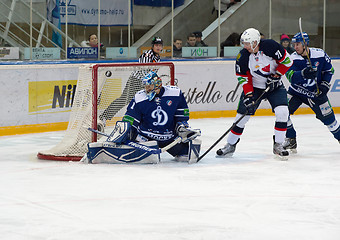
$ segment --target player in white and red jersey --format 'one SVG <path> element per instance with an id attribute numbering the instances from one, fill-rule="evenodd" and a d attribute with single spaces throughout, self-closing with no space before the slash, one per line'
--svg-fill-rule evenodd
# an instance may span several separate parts
<path id="1" fill-rule="evenodd" d="M 287 123 L 289 114 L 288 109 L 287 92 L 281 80 L 281 76 L 285 74 L 292 64 L 290 56 L 280 44 L 270 39 L 260 39 L 260 32 L 252 27 L 243 32 L 241 36 L 241 42 L 244 48 L 239 53 L 236 60 L 236 74 L 239 82 L 243 88 L 238 107 L 235 121 L 243 117 L 232 129 L 228 136 L 227 143 L 225 146 L 217 151 L 217 156 L 224 157 L 232 156 L 235 151 L 236 146 L 247 122 L 252 114 L 253 116 L 262 99 L 268 100 L 276 117 L 274 132 L 274 140 L 273 153 L 285 159 L 290 154 L 282 146 L 284 141 L 287 128 Z M 264 91 L 267 92 L 261 96 Z"/>

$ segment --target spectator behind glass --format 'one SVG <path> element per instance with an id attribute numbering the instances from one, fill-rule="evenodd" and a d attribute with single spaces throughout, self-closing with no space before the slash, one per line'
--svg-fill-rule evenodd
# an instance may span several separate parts
<path id="1" fill-rule="evenodd" d="M 97 49 L 98 45 L 98 39 L 96 35 L 97 34 L 90 34 L 88 40 L 89 41 L 82 41 L 80 45 L 82 46 L 80 47 L 96 47 Z M 101 42 L 100 47 L 100 51 L 101 55 L 105 53 L 105 48 L 103 44 Z"/>
<path id="2" fill-rule="evenodd" d="M 230 34 L 225 41 L 221 43 L 221 46 L 220 57 L 224 57 L 224 47 L 227 46 L 240 46 L 240 36 L 239 34 L 234 32 L 235 33 Z"/>
<path id="3" fill-rule="evenodd" d="M 196 43 L 197 47 L 205 47 L 209 46 L 205 43 L 204 42 L 202 39 L 202 33 L 201 31 L 197 31 L 192 33 L 194 34 L 196 39 Z"/>
<path id="4" fill-rule="evenodd" d="M 291 47 L 290 46 L 290 37 L 289 39 L 288 35 L 284 34 L 282 34 L 280 38 L 280 43 L 286 50 L 289 54 L 292 54 L 295 50 Z"/>
<path id="5" fill-rule="evenodd" d="M 174 42 L 173 43 L 173 57 L 182 57 L 182 40 L 178 38 L 175 38 Z"/>
<path id="6" fill-rule="evenodd" d="M 185 45 L 185 47 L 197 47 L 196 40 L 196 38 L 194 34 L 192 33 L 190 33 L 187 37 L 187 41 Z"/>
<path id="7" fill-rule="evenodd" d="M 264 34 L 260 32 L 260 35 L 261 39 L 265 39 L 265 35 Z"/>

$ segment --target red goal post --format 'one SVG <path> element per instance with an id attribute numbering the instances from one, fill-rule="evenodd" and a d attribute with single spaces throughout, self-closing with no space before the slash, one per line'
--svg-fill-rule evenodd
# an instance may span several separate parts
<path id="1" fill-rule="evenodd" d="M 126 110 L 127 106 L 137 91 L 142 90 L 142 78 L 151 71 L 156 71 L 158 75 L 162 80 L 163 85 L 175 85 L 175 71 L 173 62 L 163 62 L 161 63 L 115 63 L 87 64 L 79 67 L 78 80 L 68 126 L 64 136 L 61 142 L 49 150 L 39 152 L 37 155 L 39 159 L 66 161 L 79 161 L 87 151 L 87 144 L 90 142 L 97 142 L 98 135 L 88 130 L 89 126 L 96 130 L 99 122 L 105 124 L 105 132 L 110 133 L 110 128 L 112 129 L 116 121 L 121 120 Z"/>

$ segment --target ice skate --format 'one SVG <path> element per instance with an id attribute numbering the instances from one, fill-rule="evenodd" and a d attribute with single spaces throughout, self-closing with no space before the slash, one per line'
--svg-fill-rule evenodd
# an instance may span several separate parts
<path id="1" fill-rule="evenodd" d="M 222 148 L 217 150 L 216 154 L 218 155 L 215 157 L 232 157 L 233 153 L 235 152 L 237 143 L 241 140 L 239 138 L 238 141 L 234 144 L 232 145 L 228 143 Z"/>
<path id="2" fill-rule="evenodd" d="M 297 153 L 297 145 L 296 138 L 286 138 L 284 143 L 283 144 L 283 148 L 290 151 L 292 153 Z"/>
<path id="3" fill-rule="evenodd" d="M 273 153 L 281 160 L 288 160 L 289 153 L 288 151 L 284 149 L 283 144 L 278 143 L 274 142 L 273 149 Z"/>

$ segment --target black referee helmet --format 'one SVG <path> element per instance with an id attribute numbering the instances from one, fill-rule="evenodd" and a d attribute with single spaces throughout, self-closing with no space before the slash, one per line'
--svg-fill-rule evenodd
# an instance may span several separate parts
<path id="1" fill-rule="evenodd" d="M 152 46 L 155 44 L 162 44 L 163 46 L 163 40 L 159 37 L 153 37 L 152 40 L 151 44 L 152 42 Z"/>

